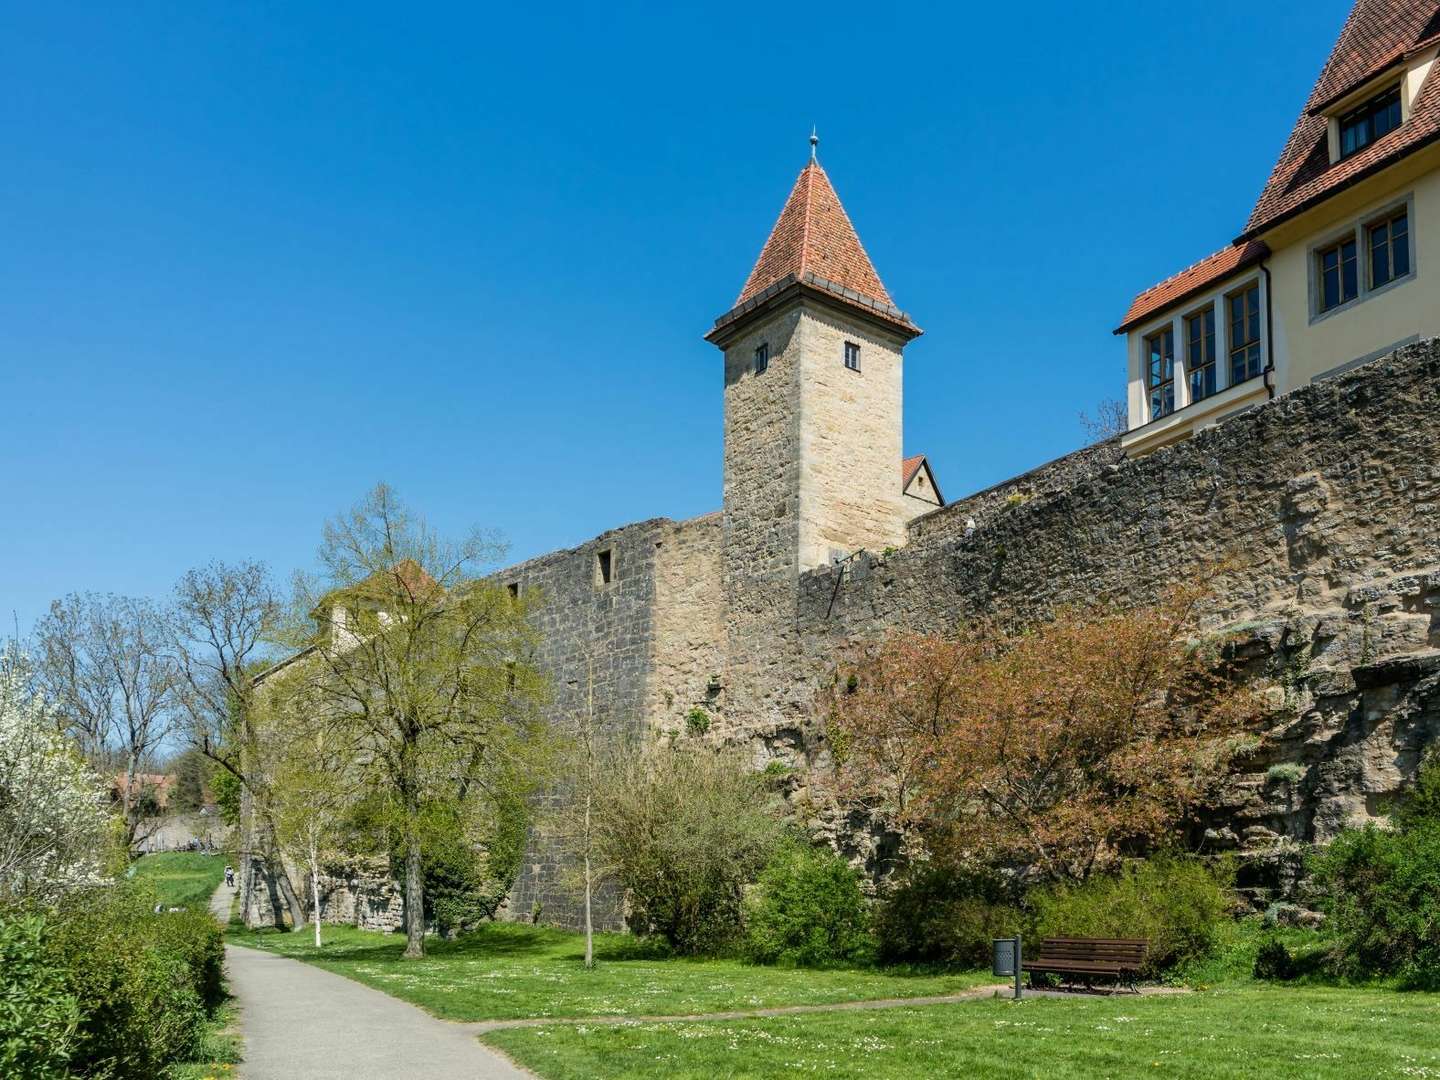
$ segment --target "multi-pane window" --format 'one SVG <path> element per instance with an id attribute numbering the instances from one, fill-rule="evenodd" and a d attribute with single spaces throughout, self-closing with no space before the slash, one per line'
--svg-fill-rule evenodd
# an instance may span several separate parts
<path id="1" fill-rule="evenodd" d="M 757 375 L 764 373 L 768 367 L 769 358 L 768 343 L 762 343 L 755 349 L 754 356 L 754 373 Z"/>
<path id="2" fill-rule="evenodd" d="M 1372 223 L 1367 230 L 1370 255 L 1370 288 L 1377 288 L 1410 273 L 1410 255 L 1408 229 L 1408 211 L 1403 210 L 1397 214 L 1383 221 Z"/>
<path id="3" fill-rule="evenodd" d="M 1214 394 L 1217 390 L 1216 329 L 1214 307 L 1210 306 L 1185 318 L 1186 348 L 1186 366 L 1188 375 L 1191 401 L 1198 401 Z"/>
<path id="4" fill-rule="evenodd" d="M 1144 338 L 1147 362 L 1147 386 L 1149 405 L 1149 417 L 1152 421 L 1173 413 L 1175 406 L 1174 368 L 1175 358 L 1175 345 L 1173 328 L 1168 327 Z"/>
<path id="5" fill-rule="evenodd" d="M 1357 239 L 1351 236 L 1316 252 L 1319 282 L 1319 311 L 1325 312 L 1355 299 L 1359 291 Z"/>
<path id="6" fill-rule="evenodd" d="M 860 345 L 852 342 L 845 342 L 844 347 L 844 361 L 845 367 L 853 371 L 860 371 Z"/>
<path id="7" fill-rule="evenodd" d="M 1227 301 L 1229 332 L 1230 385 L 1235 385 L 1260 374 L 1262 370 L 1262 355 L 1260 335 L 1260 318 L 1259 287 L 1258 282 L 1229 295 Z"/>
<path id="8" fill-rule="evenodd" d="M 1340 118 L 1340 155 L 1342 159 L 1351 156 L 1399 126 L 1402 118 L 1400 88 L 1396 86 Z"/>

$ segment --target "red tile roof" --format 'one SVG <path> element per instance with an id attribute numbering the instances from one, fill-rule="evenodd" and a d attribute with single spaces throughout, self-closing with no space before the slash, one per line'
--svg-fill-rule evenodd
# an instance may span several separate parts
<path id="1" fill-rule="evenodd" d="M 1334 48 L 1251 215 L 1242 239 L 1252 237 L 1440 137 L 1440 79 L 1433 72 L 1421 89 L 1406 122 L 1359 153 L 1334 164 L 1329 161 L 1328 121 L 1322 110 L 1440 36 L 1440 4 L 1434 0 L 1357 0 Z"/>
<path id="2" fill-rule="evenodd" d="M 1258 263 L 1269 254 L 1269 248 L 1258 240 L 1236 244 L 1213 254 L 1139 294 L 1132 302 L 1116 333 L 1124 333 L 1140 323 L 1179 304 L 1200 292 Z"/>
<path id="3" fill-rule="evenodd" d="M 731 311 L 720 317 L 707 337 L 713 339 L 721 330 L 780 293 L 799 283 L 901 328 L 912 336 L 921 333 L 906 314 L 896 307 L 876 271 L 823 168 L 812 159 L 800 173 Z"/>
<path id="4" fill-rule="evenodd" d="M 889 306 L 893 304 L 823 168 L 812 159 L 801 172 L 735 304 L 739 306 L 790 274 L 803 281 L 807 271 Z"/>
<path id="5" fill-rule="evenodd" d="M 925 461 L 925 455 L 921 454 L 905 458 L 902 462 L 902 490 L 908 487 L 910 483 Z"/>

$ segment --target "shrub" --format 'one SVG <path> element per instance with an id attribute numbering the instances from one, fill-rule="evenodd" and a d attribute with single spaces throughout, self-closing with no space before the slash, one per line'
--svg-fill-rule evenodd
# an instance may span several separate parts
<path id="1" fill-rule="evenodd" d="M 764 870 L 746 906 L 746 955 L 756 963 L 810 966 L 865 959 L 874 951 L 869 932 L 869 912 L 856 872 L 834 853 L 795 845 L 785 846 Z"/>
<path id="2" fill-rule="evenodd" d="M 1013 936 L 1022 930 L 1025 917 L 1000 878 L 987 870 L 922 864 L 912 866 L 879 907 L 874 921 L 879 958 L 884 963 L 918 963 L 968 968 L 989 966 L 993 938 Z"/>
<path id="3" fill-rule="evenodd" d="M 776 852 L 782 836 L 778 819 L 769 805 L 766 779 L 739 760 L 700 745 L 681 748 L 659 748 L 651 755 L 634 755 L 618 763 L 597 794 L 593 826 L 597 859 L 624 890 L 630 905 L 629 923 L 636 932 L 660 936 L 678 953 L 691 955 L 717 952 L 732 946 L 740 932 L 743 894 Z"/>
<path id="4" fill-rule="evenodd" d="M 159 1076 L 169 1064 L 192 1055 L 204 1030 L 206 994 L 218 992 L 220 947 L 218 926 L 201 914 L 151 914 L 152 896 L 145 890 L 115 883 L 73 898 L 57 915 L 49 952 L 67 971 L 68 988 L 78 1001 L 81 1017 L 70 1065 L 72 1072 L 120 1078 Z"/>
<path id="5" fill-rule="evenodd" d="M 1295 962 L 1286 946 L 1277 937 L 1271 936 L 1261 942 L 1254 963 L 1253 974 L 1256 979 L 1285 981 L 1295 978 L 1297 972 Z"/>
<path id="6" fill-rule="evenodd" d="M 79 1018 L 77 999 L 67 990 L 66 969 L 45 949 L 46 922 L 40 915 L 0 914 L 0 1076 L 26 1077 L 44 1080 L 65 1076 Z"/>
<path id="7" fill-rule="evenodd" d="M 1304 767 L 1296 763 L 1286 762 L 1270 766 L 1266 774 L 1266 782 L 1276 784 L 1282 783 L 1293 784 L 1298 782 L 1304 777 L 1305 771 Z"/>
<path id="8" fill-rule="evenodd" d="M 1440 823 L 1417 822 L 1397 833 L 1370 827 L 1342 832 L 1314 863 L 1315 880 L 1328 894 L 1329 925 L 1337 939 L 1336 963 L 1340 973 L 1351 976 L 1399 975 L 1415 986 L 1440 989 Z"/>
<path id="9" fill-rule="evenodd" d="M 521 863 L 530 819 L 523 799 L 501 791 L 466 806 L 447 805 L 435 808 L 427 822 L 426 842 L 422 852 L 423 893 L 426 917 L 443 936 L 468 931 L 491 917 L 509 894 Z M 392 864 L 404 872 L 403 848 L 397 846 L 391 851 Z"/>
<path id="10" fill-rule="evenodd" d="M 686 716 L 686 729 L 689 735 L 696 737 L 702 736 L 709 731 L 711 724 L 709 713 L 702 707 L 696 706 L 689 710 Z"/>
<path id="11" fill-rule="evenodd" d="M 1126 867 L 1116 874 L 1092 878 L 1079 886 L 1057 885 L 1032 894 L 1037 937 L 1083 937 L 1146 938 L 1150 945 L 1145 974 L 1150 976 L 1207 956 L 1215 947 L 1219 928 L 1233 908 L 1233 868 L 1226 864 L 1213 867 L 1191 860 L 1162 856 Z"/>

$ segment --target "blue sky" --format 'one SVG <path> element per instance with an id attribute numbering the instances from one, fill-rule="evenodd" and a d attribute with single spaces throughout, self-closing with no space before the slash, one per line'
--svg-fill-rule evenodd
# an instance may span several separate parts
<path id="1" fill-rule="evenodd" d="M 1076 413 L 1123 392 L 1123 348 L 1110 332 L 1134 292 L 1228 242 L 1240 229 L 1348 10 L 1344 1 L 1164 5 L 1126 1 L 1097 5 L 714 5 L 665 11 L 630 5 L 8 4 L 0 8 L 0 425 L 0 611 L 24 633 L 53 597 L 81 588 L 162 596 L 183 569 L 213 558 L 263 558 L 282 576 L 311 562 L 322 522 L 383 478 L 442 529 L 499 528 L 517 560 L 643 517 L 698 515 L 720 503 L 721 360 L 700 335 L 733 301 L 820 127 L 822 160 L 892 295 L 928 332 L 907 351 L 906 451 L 930 453 L 945 492 L 954 498 L 1071 450 L 1084 439 Z"/>

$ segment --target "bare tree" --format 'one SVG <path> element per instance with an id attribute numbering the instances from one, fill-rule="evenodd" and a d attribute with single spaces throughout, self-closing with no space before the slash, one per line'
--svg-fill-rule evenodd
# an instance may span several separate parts
<path id="1" fill-rule="evenodd" d="M 1123 434 L 1128 430 L 1129 421 L 1127 404 L 1119 399 L 1107 398 L 1100 402 L 1093 417 L 1086 410 L 1079 413 L 1080 422 L 1091 443 L 1099 443 Z"/>
<path id="2" fill-rule="evenodd" d="M 87 593 L 71 595 L 54 602 L 36 631 L 40 651 L 39 680 L 65 725 L 99 769 L 114 775 L 123 812 L 126 846 L 134 852 L 147 837 L 157 819 L 156 793 L 144 773 L 173 729 L 178 672 L 168 650 L 167 623 L 152 603 L 141 599 Z"/>
<path id="3" fill-rule="evenodd" d="M 404 853 L 406 957 L 424 955 L 423 849 L 427 817 L 474 786 L 496 792 L 526 781 L 527 770 L 516 765 L 543 745 L 535 707 L 541 692 L 541 678 L 530 660 L 535 639 L 524 600 L 475 574 L 504 550 L 494 539 L 477 532 L 458 544 L 446 544 L 402 506 L 388 487 L 380 485 L 353 511 L 326 524 L 320 555 L 324 580 L 318 585 L 301 580 L 296 611 L 315 615 L 319 627 L 308 634 L 308 653 L 296 666 L 310 676 L 317 705 L 352 729 L 357 766 L 370 789 L 382 796 Z"/>
<path id="4" fill-rule="evenodd" d="M 171 642 L 178 672 L 178 697 L 191 743 L 239 783 L 242 794 L 242 849 L 260 859 L 295 929 L 305 925 L 305 912 L 278 850 L 270 782 L 256 718 L 257 680 L 270 665 L 272 641 L 280 628 L 284 607 L 265 566 L 256 562 L 214 563 L 188 571 L 175 586 L 171 611 Z M 241 866 L 242 907 L 248 911 L 255 882 L 249 858 Z M 285 917 L 276 909 L 277 924 Z"/>

